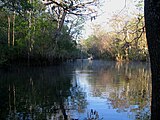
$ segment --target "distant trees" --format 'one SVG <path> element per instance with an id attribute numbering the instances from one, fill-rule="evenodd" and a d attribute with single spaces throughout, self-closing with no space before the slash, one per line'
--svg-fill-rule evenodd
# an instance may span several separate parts
<path id="1" fill-rule="evenodd" d="M 145 35 L 146 35 L 145 27 L 144 23 L 143 6 L 143 0 L 135 0 L 135 7 L 138 11 L 135 13 L 131 13 L 130 17 L 125 16 L 127 15 L 122 15 L 116 14 L 112 16 L 112 17 L 107 24 L 109 25 L 108 30 L 103 30 L 103 27 L 99 25 L 93 25 L 92 30 L 93 28 L 93 32 L 92 35 L 87 38 L 86 40 L 82 41 L 83 45 L 84 47 L 85 45 L 86 51 L 90 54 L 94 54 L 92 55 L 96 58 L 110 59 L 118 61 L 128 61 L 133 60 L 148 61 L 148 57 L 149 59 L 147 44 Z"/>
<path id="2" fill-rule="evenodd" d="M 108 32 L 100 30 L 103 27 L 99 26 L 93 26 L 94 31 L 92 36 L 91 36 L 87 39 L 82 42 L 84 42 L 83 45 L 86 46 L 86 50 L 89 54 L 93 54 L 95 58 L 109 58 L 118 61 L 140 60 L 145 61 L 148 59 L 147 45 L 146 42 L 144 24 L 144 17 L 141 15 L 139 14 L 134 17 L 129 19 L 128 18 L 124 18 L 124 16 L 113 16 L 111 20 L 110 21 L 110 27 L 113 28 L 109 31 Z M 126 21 L 123 20 L 125 19 Z"/>

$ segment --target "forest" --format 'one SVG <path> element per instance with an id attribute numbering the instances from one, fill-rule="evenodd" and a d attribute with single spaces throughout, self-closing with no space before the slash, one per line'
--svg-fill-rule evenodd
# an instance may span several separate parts
<path id="1" fill-rule="evenodd" d="M 139 12 L 135 14 L 134 13 L 132 18 L 127 18 L 121 15 L 114 15 L 110 21 L 111 31 L 106 31 L 102 30 L 101 26 L 95 23 L 94 24 L 94 19 L 96 19 L 96 15 L 93 14 L 98 13 L 93 8 L 87 6 L 95 6 L 100 7 L 101 3 L 98 1 L 88 1 L 84 3 L 77 1 L 50 2 L 35 0 L 24 1 L 12 0 L 4 1 L 2 0 L 0 10 L 0 65 L 12 65 L 16 64 L 27 65 L 44 65 L 57 64 L 65 61 L 74 60 L 80 58 L 86 58 L 91 56 L 95 59 L 100 59 L 120 61 L 148 61 L 149 59 L 148 52 L 145 35 L 143 8 L 143 1 L 136 2 L 135 6 Z M 93 21 L 93 33 L 85 39 L 82 36 L 82 32 L 84 28 L 85 21 L 92 19 Z"/>
<path id="2" fill-rule="evenodd" d="M 108 24 L 113 29 L 107 30 L 101 28 L 105 27 L 99 25 L 94 22 L 98 15 L 97 11 L 94 7 L 98 9 L 103 5 L 103 2 L 99 0 L 43 0 L 0 0 L 0 66 L 17 65 L 32 65 L 36 66 L 45 65 L 55 65 L 67 61 L 72 61 L 79 58 L 84 59 L 91 57 L 94 59 L 99 59 L 119 61 L 123 61 L 127 63 L 129 61 L 150 61 L 151 74 L 152 84 L 151 117 L 152 120 L 159 120 L 160 104 L 159 100 L 160 98 L 160 58 L 159 60 L 160 53 L 159 49 L 160 49 L 159 43 L 160 37 L 160 2 L 157 0 L 134 0 L 137 11 L 132 13 L 132 17 L 128 17 L 118 14 L 113 15 Z M 83 38 L 83 34 L 84 24 L 89 20 L 91 20 L 93 24 L 93 33 L 87 38 Z M 13 86 L 13 93 L 15 93 L 15 89 Z"/>
<path id="3" fill-rule="evenodd" d="M 54 64 L 67 59 L 74 58 L 78 57 L 77 54 L 78 53 L 77 44 L 75 40 L 77 35 L 79 34 L 79 28 L 81 27 L 80 23 L 83 19 L 80 17 L 71 19 L 70 25 L 67 25 L 67 18 L 65 14 L 62 19 L 62 15 L 67 13 L 62 10 L 61 6 L 55 6 L 58 8 L 55 8 L 58 13 L 54 14 L 54 9 L 48 9 L 40 0 L 28 1 L 30 2 L 23 1 L 20 3 L 17 1 L 8 1 L 7 5 L 0 9 L 1 14 L 0 21 L 1 32 L 0 39 L 0 47 L 1 51 L 0 56 L 0 64 L 13 64 L 17 63 L 28 64 Z M 17 8 L 20 7 L 20 11 L 19 8 Z"/>

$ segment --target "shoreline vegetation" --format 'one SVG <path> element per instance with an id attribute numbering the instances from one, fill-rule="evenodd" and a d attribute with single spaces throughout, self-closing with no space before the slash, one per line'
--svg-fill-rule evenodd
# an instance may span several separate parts
<path id="1" fill-rule="evenodd" d="M 110 26 L 112 29 L 112 31 L 104 31 L 103 26 L 97 25 L 93 23 L 92 27 L 93 31 L 92 35 L 88 36 L 86 39 L 82 38 L 82 32 L 84 28 L 84 24 L 87 20 L 85 15 L 83 15 L 84 6 L 79 6 L 75 3 L 71 2 L 61 4 L 57 3 L 49 10 L 46 6 L 50 4 L 44 3 L 37 0 L 28 2 L 24 0 L 19 3 L 12 3 L 12 1 L 9 1 L 0 8 L 0 66 L 20 65 L 24 66 L 29 65 L 33 66 L 50 65 L 54 65 L 59 64 L 66 61 L 73 61 L 77 59 L 88 59 L 86 58 L 110 60 L 121 62 L 138 61 L 148 61 L 149 56 L 147 46 L 146 37 L 145 39 L 146 32 L 144 28 L 144 16 L 141 12 L 135 15 L 129 19 L 124 15 L 118 16 L 113 16 L 110 22 Z M 74 13 L 77 10 L 72 8 L 71 4 L 76 4 L 76 7 L 80 7 L 82 13 L 77 15 L 73 13 L 70 18 L 68 12 Z M 136 7 L 138 8 L 142 8 L 142 4 Z M 92 4 L 90 2 L 84 5 Z M 21 7 L 21 10 L 20 10 L 16 7 Z M 99 3 L 93 2 L 95 5 Z M 66 6 L 70 4 L 69 8 Z"/>
<path id="2" fill-rule="evenodd" d="M 28 62 L 27 58 L 23 57 L 24 58 L 17 57 L 19 58 L 15 58 L 9 59 L 5 61 L 1 61 L 0 64 L 0 68 L 6 67 L 17 66 L 23 66 L 21 67 L 25 66 L 36 67 L 47 66 L 58 65 L 62 64 L 66 62 L 74 62 L 78 60 L 82 61 L 83 62 L 85 60 L 90 62 L 94 60 L 98 60 L 113 61 L 118 63 L 122 63 L 137 62 L 144 62 L 148 63 L 150 61 L 148 60 L 129 60 L 131 61 L 125 60 L 121 60 L 105 59 L 98 58 L 92 59 L 88 59 L 87 57 L 82 59 L 80 58 L 54 58 L 38 57 L 34 58 L 34 56 L 32 59 L 32 56 Z"/>

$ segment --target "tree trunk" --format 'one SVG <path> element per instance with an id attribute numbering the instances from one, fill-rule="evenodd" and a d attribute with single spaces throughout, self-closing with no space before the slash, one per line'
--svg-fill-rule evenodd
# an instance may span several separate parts
<path id="1" fill-rule="evenodd" d="M 29 34 L 28 43 L 28 55 L 27 58 L 28 56 L 27 60 L 28 58 L 27 62 L 28 60 L 28 65 L 30 65 L 30 59 L 32 48 L 32 35 L 31 31 L 32 25 L 32 11 L 29 11 L 28 25 L 29 29 L 29 33 L 27 34 Z M 30 4 L 33 4 L 33 2 L 34 1 L 30 0 Z"/>
<path id="2" fill-rule="evenodd" d="M 12 46 L 14 46 L 15 38 L 15 12 L 14 10 L 13 17 L 13 27 L 12 31 L 13 29 L 12 34 Z"/>
<path id="3" fill-rule="evenodd" d="M 145 0 L 145 18 L 146 34 L 148 46 L 150 57 L 151 66 L 152 80 L 152 93 L 151 110 L 151 120 L 160 120 L 160 57 L 159 59 L 160 55 L 160 1 L 158 0 Z"/>
<path id="4" fill-rule="evenodd" d="M 67 12 L 65 10 L 62 14 L 62 16 L 59 22 L 58 21 L 58 25 L 55 36 L 54 37 L 57 42 L 58 36 L 59 36 L 63 26 L 64 22 Z"/>
<path id="5" fill-rule="evenodd" d="M 28 61 L 28 65 L 30 65 L 30 61 L 31 47 L 31 25 L 32 27 L 31 18 L 31 11 L 29 14 L 28 26 L 29 28 L 29 34 L 28 32 L 29 36 L 27 44 L 28 50 L 28 57 L 27 55 L 28 59 L 27 57 Z"/>
<path id="6" fill-rule="evenodd" d="M 10 16 L 8 16 L 8 46 L 10 46 L 10 25 L 11 23 Z"/>

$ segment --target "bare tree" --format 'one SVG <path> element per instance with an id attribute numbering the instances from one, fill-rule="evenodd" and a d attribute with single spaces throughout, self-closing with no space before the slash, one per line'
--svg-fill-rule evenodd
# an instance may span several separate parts
<path id="1" fill-rule="evenodd" d="M 97 11 L 96 11 L 95 7 L 98 6 L 99 2 L 98 0 L 87 0 L 83 1 L 79 0 L 48 0 L 50 1 L 46 0 L 43 0 L 44 5 L 48 6 L 49 12 L 54 15 L 55 19 L 57 22 L 57 28 L 56 32 L 54 36 L 55 41 L 61 32 L 61 30 L 64 24 L 66 16 L 68 15 L 85 16 L 90 16 L 91 18 L 92 19 L 96 17 L 96 15 Z M 93 14 L 95 14 L 94 17 Z"/>

